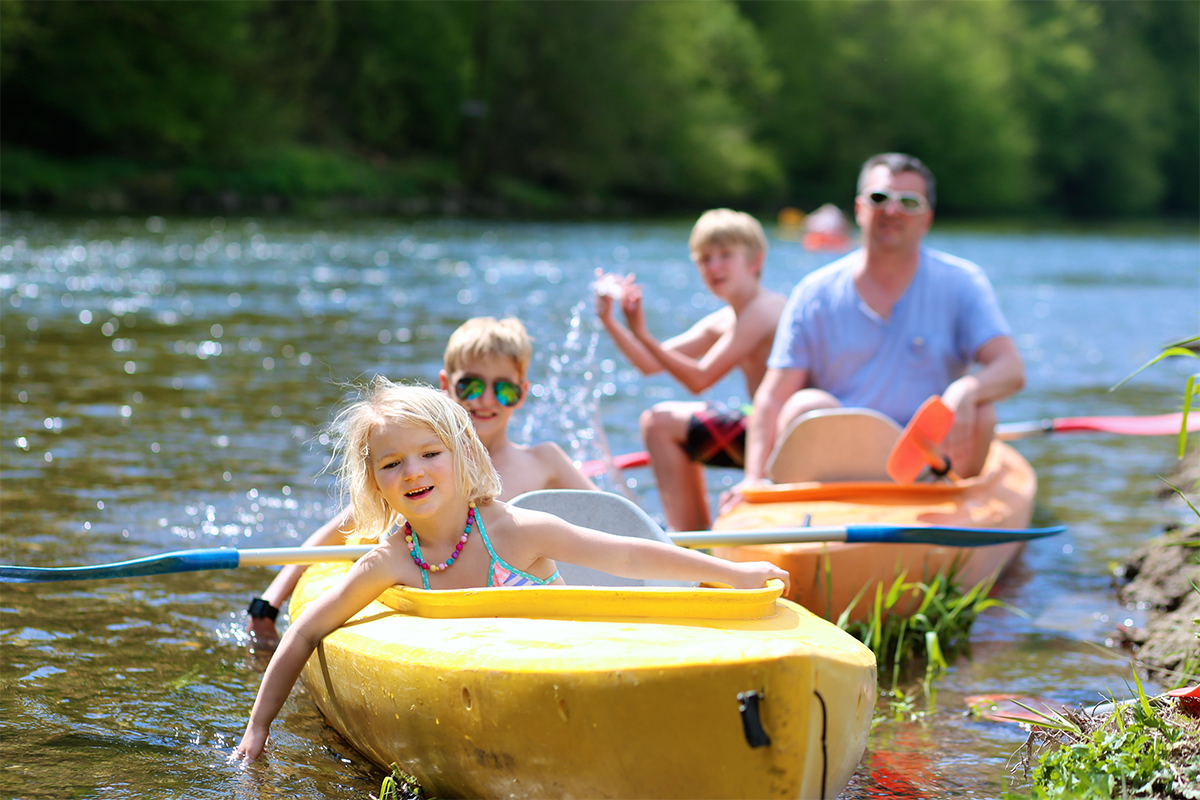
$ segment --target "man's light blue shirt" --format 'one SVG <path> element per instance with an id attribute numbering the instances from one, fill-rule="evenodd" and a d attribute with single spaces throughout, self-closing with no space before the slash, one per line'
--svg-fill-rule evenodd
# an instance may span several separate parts
<path id="1" fill-rule="evenodd" d="M 860 249 L 806 276 L 793 290 L 781 317 L 768 365 L 772 368 L 808 370 L 808 385 L 832 393 L 844 406 L 873 408 L 905 425 L 928 396 L 939 394 L 967 371 L 978 349 L 994 337 L 1011 334 L 983 270 L 972 262 L 924 247 L 914 279 L 893 309 L 889 319 L 882 318 L 861 299 L 854 284 L 854 270 L 864 257 Z"/>

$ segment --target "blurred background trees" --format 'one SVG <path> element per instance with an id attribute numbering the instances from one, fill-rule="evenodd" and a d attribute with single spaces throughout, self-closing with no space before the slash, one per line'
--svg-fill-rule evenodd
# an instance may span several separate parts
<path id="1" fill-rule="evenodd" d="M 520 213 L 675 212 L 726 203 L 764 212 L 785 205 L 849 204 L 858 167 L 872 153 L 896 148 L 922 156 L 939 177 L 939 210 L 959 215 L 1010 214 L 1075 217 L 1190 216 L 1200 213 L 1200 1 L 923 2 L 918 0 L 642 2 L 243 1 L 0 0 L 0 194 L 6 207 L 182 209 L 211 203 L 276 208 L 339 197 L 368 208 L 429 212 L 457 209 Z"/>

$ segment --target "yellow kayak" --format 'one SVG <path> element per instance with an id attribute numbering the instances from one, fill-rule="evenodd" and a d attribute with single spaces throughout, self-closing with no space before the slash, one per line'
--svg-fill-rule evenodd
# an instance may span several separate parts
<path id="1" fill-rule="evenodd" d="M 781 597 L 782 583 L 762 589 L 539 587 L 430 591 L 396 586 L 323 641 L 305 667 L 301 678 L 328 721 L 362 753 L 384 768 L 395 763 L 437 797 L 663 797 L 834 798 L 851 778 L 867 742 L 876 693 L 876 666 L 873 654 L 852 637 Z M 290 601 L 293 617 L 347 572 L 346 563 L 310 566 Z"/>

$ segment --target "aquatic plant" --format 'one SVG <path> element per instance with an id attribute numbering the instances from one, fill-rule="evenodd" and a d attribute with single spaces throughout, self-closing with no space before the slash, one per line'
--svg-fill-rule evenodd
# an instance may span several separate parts
<path id="1" fill-rule="evenodd" d="M 956 564 L 945 574 L 939 574 L 929 581 L 906 581 L 907 572 L 900 573 L 885 593 L 882 584 L 877 584 L 871 612 L 864 620 L 850 621 L 849 616 L 863 595 L 862 590 L 837 620 L 837 626 L 859 639 L 873 651 L 880 666 L 891 664 L 893 694 L 903 668 L 919 659 L 925 659 L 925 676 L 923 682 L 927 695 L 931 694 L 931 680 L 948 667 L 948 659 L 965 650 L 969 642 L 969 633 L 977 616 L 988 608 L 1003 607 L 1015 611 L 1011 606 L 988 596 L 995 581 L 994 575 L 963 593 L 956 578 Z M 919 599 L 916 610 L 910 614 L 897 613 L 896 609 L 915 598 Z"/>
<path id="2" fill-rule="evenodd" d="M 426 800 L 426 793 L 420 783 L 413 777 L 401 771 L 397 764 L 391 763 L 392 773 L 383 779 L 378 797 L 370 795 L 371 800 Z"/>

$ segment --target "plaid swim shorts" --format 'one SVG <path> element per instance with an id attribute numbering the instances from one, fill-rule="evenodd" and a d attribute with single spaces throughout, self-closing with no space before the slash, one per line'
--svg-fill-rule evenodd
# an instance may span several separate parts
<path id="1" fill-rule="evenodd" d="M 719 467 L 743 468 L 744 462 L 747 416 L 745 412 L 707 403 L 704 410 L 692 416 L 689 422 L 685 450 L 693 461 Z"/>

